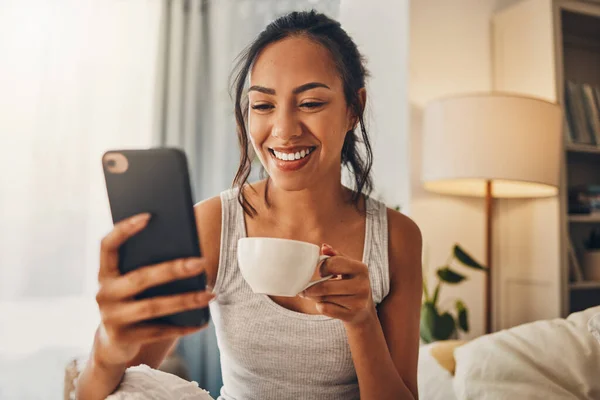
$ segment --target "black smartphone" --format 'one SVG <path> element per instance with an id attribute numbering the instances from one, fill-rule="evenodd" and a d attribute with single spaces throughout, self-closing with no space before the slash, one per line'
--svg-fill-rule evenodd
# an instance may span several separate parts
<path id="1" fill-rule="evenodd" d="M 102 162 L 106 186 L 112 217 L 114 223 L 140 213 L 149 212 L 152 216 L 146 228 L 126 241 L 119 250 L 119 268 L 122 275 L 138 268 L 180 258 L 200 257 L 201 253 L 193 205 L 193 201 L 186 156 L 182 150 L 175 148 L 151 148 L 135 150 L 109 150 L 102 155 Z M 139 299 L 205 290 L 207 277 L 203 274 L 150 288 L 135 297 Z M 154 319 L 147 322 L 160 323 L 181 326 L 201 326 L 209 322 L 209 311 L 207 307 L 200 309 L 190 310 Z"/>

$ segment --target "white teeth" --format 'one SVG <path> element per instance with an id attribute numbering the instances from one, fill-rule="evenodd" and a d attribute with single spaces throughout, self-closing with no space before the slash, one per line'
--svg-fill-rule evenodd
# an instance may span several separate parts
<path id="1" fill-rule="evenodd" d="M 275 157 L 282 160 L 287 161 L 297 160 L 303 158 L 309 154 L 310 154 L 311 150 L 312 149 L 304 149 L 304 150 L 294 153 L 284 153 L 273 150 Z"/>

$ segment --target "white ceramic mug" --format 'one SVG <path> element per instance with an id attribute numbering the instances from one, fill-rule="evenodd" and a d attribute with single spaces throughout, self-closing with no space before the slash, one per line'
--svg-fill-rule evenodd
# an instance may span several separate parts
<path id="1" fill-rule="evenodd" d="M 333 274 L 311 282 L 314 271 L 322 261 L 330 256 L 320 255 L 320 247 L 314 244 L 295 240 L 259 237 L 239 238 L 237 252 L 238 262 L 242 275 L 254 293 L 278 296 L 294 297 L 304 290 L 316 284 L 331 279 Z"/>

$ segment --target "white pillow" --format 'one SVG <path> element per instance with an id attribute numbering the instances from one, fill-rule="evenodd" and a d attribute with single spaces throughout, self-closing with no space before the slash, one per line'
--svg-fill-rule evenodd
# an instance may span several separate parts
<path id="1" fill-rule="evenodd" d="M 208 392 L 198 387 L 197 382 L 190 382 L 180 378 L 178 376 L 154 369 L 142 364 L 138 366 L 128 368 L 122 381 L 117 391 L 106 398 L 106 400 L 208 400 L 214 400 Z"/>
<path id="2" fill-rule="evenodd" d="M 564 399 L 600 399 L 600 347 L 586 327 L 589 314 L 600 313 L 600 306 L 594 309 L 572 315 L 567 319 L 556 319 L 529 323 L 478 338 L 455 350 L 456 367 L 454 386 L 456 396 L 461 399 L 484 399 L 488 400 L 501 399 L 559 400 Z"/>
<path id="3" fill-rule="evenodd" d="M 430 352 L 435 343 L 422 346 L 419 350 L 418 369 L 418 386 L 419 398 L 427 400 L 456 400 L 452 384 L 452 375 L 440 365 Z"/>
<path id="4" fill-rule="evenodd" d="M 600 312 L 600 306 L 595 306 L 582 311 L 570 314 L 566 319 L 572 322 L 579 327 L 585 328 L 591 318 Z"/>
<path id="5" fill-rule="evenodd" d="M 600 344 L 600 313 L 599 313 L 590 318 L 590 319 L 588 323 L 588 329 L 594 336 L 598 341 Z"/>

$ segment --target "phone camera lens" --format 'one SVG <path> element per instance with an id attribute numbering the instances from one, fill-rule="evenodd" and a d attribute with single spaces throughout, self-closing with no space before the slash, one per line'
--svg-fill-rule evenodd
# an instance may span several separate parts
<path id="1" fill-rule="evenodd" d="M 107 167 L 112 168 L 116 166 L 116 161 L 113 159 L 106 161 L 106 163 Z"/>

